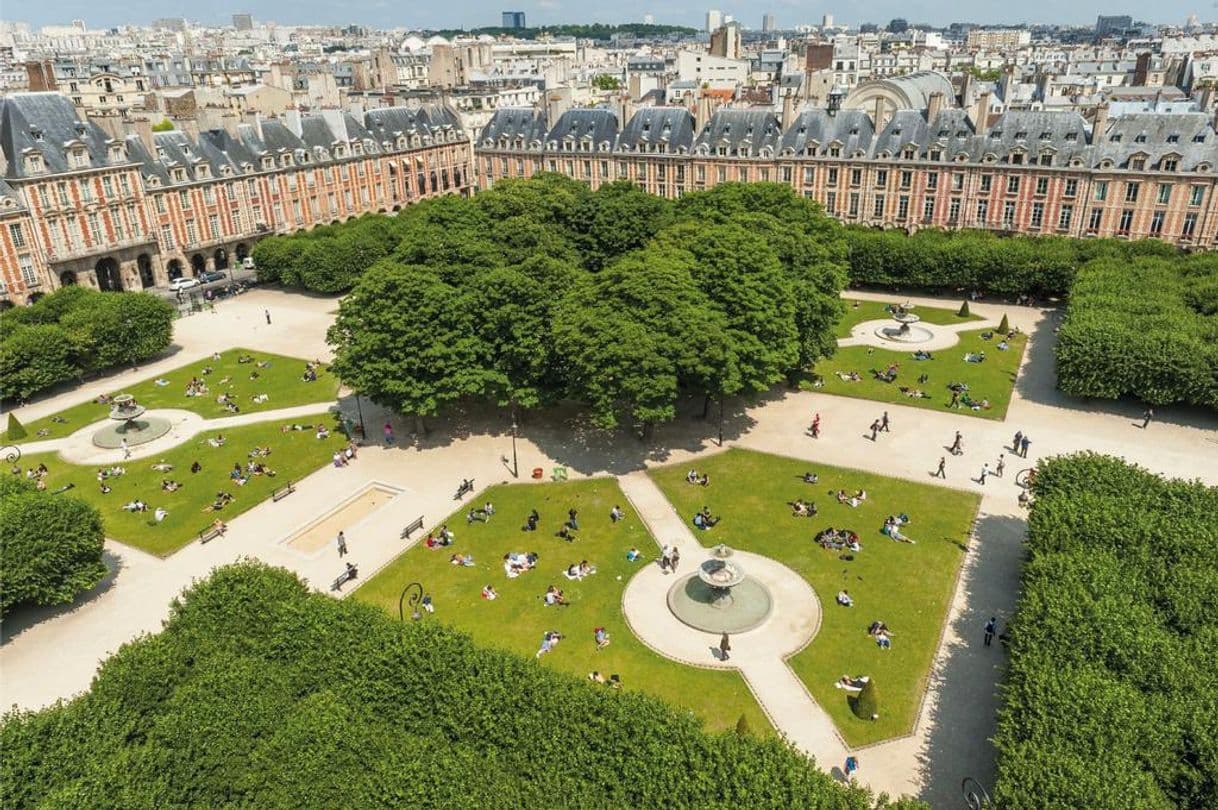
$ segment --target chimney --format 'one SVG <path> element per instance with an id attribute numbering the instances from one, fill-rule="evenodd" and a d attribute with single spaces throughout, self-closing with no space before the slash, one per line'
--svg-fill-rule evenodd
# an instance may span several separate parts
<path id="1" fill-rule="evenodd" d="M 59 89 L 55 79 L 53 65 L 49 59 L 38 62 L 26 62 L 27 86 L 30 91 L 55 91 Z"/>
<path id="2" fill-rule="evenodd" d="M 697 112 L 695 116 L 695 128 L 698 133 L 709 123 L 709 119 L 711 115 L 711 109 L 710 98 L 703 94 L 699 96 L 697 103 Z"/>
<path id="3" fill-rule="evenodd" d="M 928 123 L 933 123 L 943 109 L 944 97 L 941 92 L 935 92 L 930 95 L 928 100 L 927 117 Z"/>
<path id="4" fill-rule="evenodd" d="M 874 128 L 877 135 L 881 130 L 886 122 L 885 118 L 886 104 L 885 100 L 881 97 L 877 97 L 874 103 L 874 107 L 872 115 Z"/>
<path id="5" fill-rule="evenodd" d="M 1091 143 L 1094 145 L 1100 143 L 1106 132 L 1108 120 L 1109 109 L 1107 103 L 1102 103 L 1096 107 L 1093 120 Z"/>
<path id="6" fill-rule="evenodd" d="M 1199 109 L 1203 112 L 1207 113 L 1211 111 L 1214 102 L 1215 94 L 1215 86 L 1211 83 L 1202 88 L 1198 98 Z"/>
<path id="7" fill-rule="evenodd" d="M 991 96 L 989 92 L 985 92 L 979 95 L 975 108 L 974 119 L 974 127 L 977 135 L 984 136 L 988 134 L 988 130 L 991 101 Z"/>
<path id="8" fill-rule="evenodd" d="M 141 116 L 127 120 L 125 123 L 128 131 L 138 136 L 144 147 L 154 158 L 156 155 L 156 145 L 151 120 L 147 117 Z"/>
<path id="9" fill-rule="evenodd" d="M 789 90 L 784 94 L 781 126 L 783 130 L 790 128 L 794 123 L 796 115 L 794 94 Z"/>

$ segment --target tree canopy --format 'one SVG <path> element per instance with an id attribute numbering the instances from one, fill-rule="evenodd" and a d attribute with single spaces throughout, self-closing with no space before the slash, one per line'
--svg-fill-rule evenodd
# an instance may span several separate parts
<path id="1" fill-rule="evenodd" d="M 538 667 L 530 660 L 474 646 L 466 637 L 433 621 L 399 623 L 375 608 L 314 593 L 288 572 L 249 561 L 219 569 L 175 601 L 163 632 L 127 644 L 102 665 L 88 693 L 35 713 L 8 713 L 0 727 L 0 789 L 8 806 L 153 807 L 537 807 L 765 806 L 857 810 L 880 806 L 914 810 L 920 802 L 875 800 L 865 789 L 841 784 L 779 738 L 704 732 L 696 719 L 638 691 L 612 689 Z"/>
<path id="2" fill-rule="evenodd" d="M 348 382 L 377 401 L 408 414 L 427 416 L 459 398 L 478 397 L 513 406 L 532 407 L 567 398 L 585 402 L 598 425 L 649 425 L 674 418 L 680 396 L 722 397 L 761 392 L 834 350 L 832 328 L 842 311 L 838 294 L 845 281 L 845 252 L 840 229 L 813 204 L 778 184 L 727 184 L 674 201 L 650 195 L 623 181 L 594 190 L 559 175 L 544 174 L 527 181 L 504 181 L 473 198 L 447 197 L 413 206 L 393 220 L 386 241 L 397 240 L 386 258 L 361 271 L 328 336 L 336 351 L 335 369 Z M 264 241 L 267 256 L 300 256 Z M 315 240 L 319 245 L 339 237 L 341 226 Z"/>
<path id="3" fill-rule="evenodd" d="M 1218 807 L 1218 672 L 1214 651 L 1218 635 L 1218 534 L 1218 489 L 1191 482 L 1164 479 L 1112 457 L 1081 454 L 1041 462 L 1034 480 L 1023 588 L 1016 613 L 1008 627 L 1010 658 L 996 743 L 999 755 L 995 805 L 1014 810 L 1049 807 L 1126 808 Z"/>

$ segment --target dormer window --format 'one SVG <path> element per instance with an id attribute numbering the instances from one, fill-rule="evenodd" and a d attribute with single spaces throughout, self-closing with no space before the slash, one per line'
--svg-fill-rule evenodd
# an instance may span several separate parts
<path id="1" fill-rule="evenodd" d="M 940 150 L 936 149 L 929 152 L 929 159 L 932 161 L 937 161 L 941 160 L 942 154 Z"/>
<path id="2" fill-rule="evenodd" d="M 1138 156 L 1130 159 L 1129 166 L 1131 170 L 1140 171 L 1145 169 L 1146 164 L 1146 160 L 1145 156 Z"/>
<path id="3" fill-rule="evenodd" d="M 172 180 L 179 182 L 185 180 L 185 170 L 181 168 L 176 168 L 172 170 Z"/>
<path id="4" fill-rule="evenodd" d="M 1146 133 L 1139 133 L 1135 138 L 1135 143 L 1145 143 L 1147 139 Z"/>
<path id="5" fill-rule="evenodd" d="M 998 139 L 1002 137 L 1003 131 L 1000 129 L 994 129 L 990 135 L 991 139 Z"/>
<path id="6" fill-rule="evenodd" d="M 945 138 L 950 134 L 948 129 L 942 129 L 937 132 L 937 137 L 941 138 Z"/>
<path id="7" fill-rule="evenodd" d="M 1027 139 L 1027 131 L 1017 131 L 1014 137 L 1018 140 L 1022 140 Z"/>
<path id="8" fill-rule="evenodd" d="M 30 174 L 42 173 L 45 169 L 45 165 L 41 154 L 31 154 L 25 157 L 26 172 Z"/>
<path id="9" fill-rule="evenodd" d="M 1173 157 L 1169 158 L 1162 158 L 1160 165 L 1160 170 L 1167 172 L 1173 172 L 1177 170 L 1178 166 L 1178 160 Z"/>
<path id="10" fill-rule="evenodd" d="M 1122 133 L 1114 133 L 1110 138 L 1110 142 L 1117 143 L 1121 142 L 1122 138 Z"/>
<path id="11" fill-rule="evenodd" d="M 1039 136 L 1039 140 L 1050 140 L 1052 136 L 1050 131 L 1042 131 Z"/>
<path id="12" fill-rule="evenodd" d="M 270 155 L 262 157 L 262 168 L 265 170 L 269 170 L 274 168 L 274 158 Z"/>
<path id="13" fill-rule="evenodd" d="M 1204 143 L 1206 139 L 1204 133 L 1198 133 L 1193 137 L 1192 142 L 1195 143 Z"/>
<path id="14" fill-rule="evenodd" d="M 1179 142 L 1179 137 L 1180 137 L 1178 133 L 1173 133 L 1167 136 L 1167 143 L 1171 143 L 1174 144 Z"/>
<path id="15" fill-rule="evenodd" d="M 35 141 L 43 141 L 44 137 L 44 132 L 41 128 L 35 127 L 31 127 L 31 134 Z"/>
<path id="16" fill-rule="evenodd" d="M 191 152 L 189 144 L 181 144 L 181 150 L 184 156 L 189 157 L 191 156 Z"/>
<path id="17" fill-rule="evenodd" d="M 1071 142 L 1077 141 L 1078 133 L 1076 132 L 1070 132 L 1065 135 L 1065 140 Z"/>
<path id="18" fill-rule="evenodd" d="M 834 146 L 829 148 L 828 152 L 830 157 L 840 157 L 841 151 L 840 147 Z"/>

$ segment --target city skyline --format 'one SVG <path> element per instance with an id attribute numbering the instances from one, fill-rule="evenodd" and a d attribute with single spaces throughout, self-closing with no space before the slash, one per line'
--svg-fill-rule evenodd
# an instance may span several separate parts
<path id="1" fill-rule="evenodd" d="M 1043 1 L 1013 7 L 1006 3 L 988 2 L 967 6 L 929 2 L 902 3 L 889 0 L 871 5 L 863 15 L 847 6 L 835 9 L 830 3 L 814 8 L 798 5 L 791 0 L 779 0 L 715 5 L 669 4 L 660 13 L 652 0 L 636 0 L 615 6 L 612 15 L 594 13 L 554 0 L 504 6 L 480 0 L 460 7 L 418 8 L 407 13 L 384 0 L 377 0 L 357 9 L 312 1 L 286 3 L 279 0 L 258 0 L 231 7 L 219 7 L 202 16 L 196 4 L 138 1 L 103 9 L 82 0 L 69 0 L 47 7 L 26 7 L 19 16 L 5 15 L 3 22 L 25 22 L 34 27 L 69 24 L 74 19 L 83 19 L 91 29 L 148 24 L 156 18 L 183 17 L 211 26 L 230 26 L 232 13 L 250 13 L 257 22 L 272 21 L 284 26 L 360 24 L 379 28 L 436 29 L 489 27 L 499 24 L 503 10 L 523 10 L 531 26 L 591 23 L 618 24 L 643 21 L 645 14 L 655 18 L 655 23 L 703 28 L 707 10 L 716 8 L 751 29 L 761 30 L 763 15 L 773 14 L 778 31 L 819 23 L 823 14 L 831 14 L 838 25 L 885 24 L 894 17 L 941 27 L 958 21 L 985 25 L 1054 24 L 1076 26 L 1093 25 L 1098 15 L 1128 14 L 1136 20 L 1145 19 L 1146 7 L 1136 3 L 1080 5 L 1067 9 Z M 1213 21 L 1215 4 L 1206 9 L 1184 0 L 1155 5 L 1153 17 L 1143 21 L 1153 24 L 1181 25 L 1190 14 L 1197 14 L 1202 22 Z"/>

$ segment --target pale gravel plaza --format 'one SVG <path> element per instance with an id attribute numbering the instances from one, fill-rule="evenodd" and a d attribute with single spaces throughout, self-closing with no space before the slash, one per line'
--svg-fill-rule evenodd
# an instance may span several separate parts
<path id="1" fill-rule="evenodd" d="M 1136 405 L 1068 401 L 1054 391 L 1051 347 L 1057 312 L 975 303 L 972 311 L 986 319 L 948 329 L 991 327 L 1004 314 L 1031 337 L 1005 422 L 809 392 L 776 392 L 757 405 L 727 414 L 724 444 L 925 482 L 957 429 L 964 434 L 965 455 L 949 458 L 945 485 L 983 493 L 976 531 L 958 581 L 928 690 L 912 735 L 861 749 L 858 779 L 878 791 L 919 795 L 938 807 L 959 800 L 959 781 L 967 775 L 992 785 L 993 753 L 985 741 L 993 732 L 1003 653 L 980 646 L 980 629 L 988 615 L 1008 616 L 1015 603 L 1024 526 L 1014 475 L 1042 455 L 1090 449 L 1123 457 L 1160 473 L 1218 483 L 1218 419 L 1212 414 L 1164 408 L 1146 432 L 1135 427 Z M 71 608 L 18 611 L 5 623 L 0 658 L 0 703 L 34 709 L 86 689 L 98 663 L 127 640 L 159 628 L 174 595 L 216 566 L 247 556 L 289 568 L 326 592 L 342 566 L 336 554 L 304 555 L 283 542 L 374 481 L 403 491 L 346 535 L 361 578 L 343 590 L 348 593 L 404 550 L 400 529 L 421 515 L 429 526 L 454 511 L 454 491 L 462 478 L 474 478 L 478 489 L 512 479 L 501 457 L 512 452 L 506 418 L 492 411 L 437 420 L 429 437 L 411 447 L 405 422 L 394 420 L 399 446 L 378 446 L 385 413 L 365 400 L 362 407 L 370 441 L 350 468 L 326 467 L 297 483 L 297 492 L 278 503 L 266 502 L 230 521 L 228 535 L 205 545 L 194 543 L 163 560 L 111 541 L 105 548 L 114 575 Z M 657 429 L 651 445 L 623 435 L 586 434 L 573 423 L 574 414 L 563 412 L 524 420 L 518 442 L 521 482 L 533 467 L 567 466 L 572 476 L 614 475 L 659 542 L 679 543 L 687 571 L 701 559 L 696 540 L 641 470 L 717 452 L 716 425 L 686 417 Z M 333 299 L 259 290 L 177 323 L 175 353 L 155 363 L 25 406 L 17 412 L 27 422 L 226 349 L 240 347 L 307 358 L 329 358 L 323 335 L 338 304 Z M 775 724 L 827 769 L 840 768 L 847 750 L 831 723 L 781 659 L 813 638 L 812 618 L 790 616 L 776 603 L 774 616 L 759 631 L 757 647 L 743 633 L 725 665 L 706 653 L 701 666 L 738 666 Z M 632 581 L 626 594 L 660 594 L 654 605 L 629 596 L 623 610 L 642 639 L 649 644 L 649 611 L 655 623 L 672 619 L 662 599 L 670 581 L 649 565 Z M 103 460 L 96 447 L 89 453 L 71 438 L 24 446 L 25 452 L 68 446 L 85 464 Z M 893 427 L 877 445 L 862 438 L 868 424 L 887 408 Z M 973 479 L 1002 452 L 1008 454 L 1006 475 L 980 487 Z M 181 419 L 175 428 L 176 440 L 233 420 Z M 1011 456 L 1007 446 L 1017 429 L 1033 439 L 1028 463 Z M 250 415 L 251 422 L 321 412 L 323 404 Z M 663 653 L 693 661 L 707 641 L 687 628 L 690 646 Z M 903 302 L 907 295 L 848 292 L 849 297 Z M 821 439 L 813 440 L 804 433 L 814 411 L 821 413 Z M 957 302 L 908 297 L 916 305 L 958 306 Z M 151 456 L 171 440 L 166 436 L 138 453 Z M 343 410 L 354 418 L 355 403 L 346 396 Z"/>

